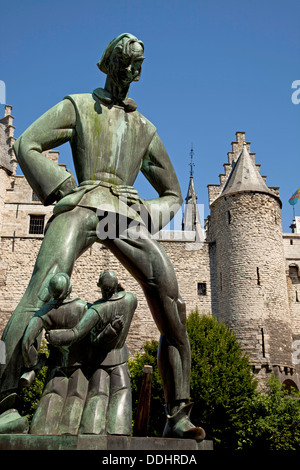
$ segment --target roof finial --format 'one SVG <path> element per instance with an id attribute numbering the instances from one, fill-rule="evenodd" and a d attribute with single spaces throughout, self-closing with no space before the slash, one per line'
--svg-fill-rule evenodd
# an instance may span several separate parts
<path id="1" fill-rule="evenodd" d="M 190 165 L 190 177 L 193 177 L 193 167 L 195 166 L 193 162 L 193 156 L 194 154 L 193 145 L 192 143 L 190 152 L 191 160 L 191 161 L 189 165 Z"/>

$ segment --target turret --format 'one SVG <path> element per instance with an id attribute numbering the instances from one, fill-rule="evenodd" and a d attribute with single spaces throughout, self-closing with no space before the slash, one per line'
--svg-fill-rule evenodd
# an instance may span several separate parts
<path id="1" fill-rule="evenodd" d="M 208 239 L 211 249 L 211 264 L 216 266 L 212 281 L 215 294 L 213 309 L 219 320 L 227 324 L 238 336 L 244 350 L 248 352 L 251 363 L 259 370 L 264 366 L 268 371 L 280 369 L 292 372 L 292 338 L 284 260 L 284 252 L 282 236 L 281 205 L 277 188 L 268 187 L 255 162 L 254 154 L 250 154 L 250 144 L 245 142 L 245 133 L 237 133 L 237 142 L 232 143 L 233 151 L 229 153 L 228 163 L 224 165 L 227 177 L 220 175 L 220 186 L 210 187 L 210 214 L 208 226 Z"/>

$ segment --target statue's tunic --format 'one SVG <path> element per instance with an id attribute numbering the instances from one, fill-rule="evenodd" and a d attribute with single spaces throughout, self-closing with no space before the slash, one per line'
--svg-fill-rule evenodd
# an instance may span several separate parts
<path id="1" fill-rule="evenodd" d="M 135 219 L 137 215 L 126 203 L 119 199 L 118 185 L 132 186 L 142 166 L 143 160 L 150 143 L 156 132 L 155 127 L 137 111 L 126 113 L 122 107 L 105 105 L 97 99 L 97 90 L 92 94 L 71 95 L 65 98 L 72 101 L 76 111 L 76 124 L 74 136 L 71 141 L 74 163 L 79 185 L 70 195 L 64 197 L 57 205 L 54 210 L 54 215 L 77 205 L 94 209 L 109 209 Z"/>

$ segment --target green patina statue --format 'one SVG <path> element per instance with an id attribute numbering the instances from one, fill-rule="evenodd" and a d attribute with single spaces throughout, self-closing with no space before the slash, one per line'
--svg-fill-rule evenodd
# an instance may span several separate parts
<path id="1" fill-rule="evenodd" d="M 104 89 L 98 88 L 92 93 L 68 96 L 33 123 L 13 145 L 20 167 L 34 191 L 45 205 L 56 202 L 27 290 L 6 326 L 2 339 L 6 346 L 6 364 L 2 366 L 1 384 L 2 410 L 12 403 L 9 394 L 16 391 L 23 366 L 21 347 L 24 332 L 32 316 L 49 301 L 48 284 L 55 273 L 62 272 L 71 275 L 75 260 L 95 242 L 100 242 L 111 251 L 141 285 L 154 319 L 161 334 L 158 359 L 159 369 L 163 381 L 166 404 L 167 422 L 164 433 L 166 437 L 189 437 L 200 441 L 206 436 L 202 428 L 194 427 L 188 418 L 192 405 L 189 401 L 190 385 L 190 351 L 187 333 L 185 304 L 180 296 L 174 269 L 162 248 L 150 234 L 156 232 L 170 221 L 182 203 L 182 196 L 176 175 L 168 155 L 153 125 L 136 110 L 137 104 L 128 97 L 129 85 L 140 78 L 144 49 L 143 43 L 130 34 L 124 33 L 110 42 L 98 64 L 99 69 L 107 75 Z M 71 145 L 78 186 L 73 175 L 46 158 L 42 152 L 60 145 L 68 141 Z M 140 170 L 158 193 L 158 197 L 151 200 L 143 200 L 132 186 Z"/>

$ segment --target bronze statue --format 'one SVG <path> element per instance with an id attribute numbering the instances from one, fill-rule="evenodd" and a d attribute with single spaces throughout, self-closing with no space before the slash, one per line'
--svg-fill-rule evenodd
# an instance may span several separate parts
<path id="1" fill-rule="evenodd" d="M 144 56 L 144 44 L 131 34 L 125 33 L 110 42 L 98 64 L 99 69 L 107 75 L 104 89 L 98 88 L 92 93 L 68 96 L 48 111 L 29 127 L 15 143 L 14 148 L 20 167 L 34 191 L 45 205 L 56 202 L 52 218 L 45 235 L 28 288 L 6 327 L 2 339 L 6 342 L 7 364 L 2 367 L 1 390 L 4 394 L 16 390 L 22 367 L 20 348 L 24 331 L 35 311 L 43 306 L 49 299 L 48 287 L 49 281 L 56 272 L 64 272 L 71 275 L 75 260 L 96 241 L 105 244 L 141 285 L 154 319 L 161 334 L 158 363 L 164 386 L 168 425 L 166 429 L 166 436 L 191 437 L 200 440 L 204 438 L 204 430 L 193 426 L 189 419 L 190 367 L 190 351 L 187 333 L 185 304 L 180 296 L 174 270 L 162 247 L 149 235 L 168 223 L 182 203 L 182 196 L 176 175 L 166 150 L 153 125 L 136 110 L 137 104 L 127 96 L 131 82 L 139 80 Z M 70 172 L 64 170 L 42 155 L 43 151 L 67 142 L 71 144 L 78 185 Z M 140 170 L 158 193 L 158 197 L 151 200 L 143 200 L 132 186 Z M 103 218 L 110 226 L 107 233 L 103 228 Z"/>
<path id="2" fill-rule="evenodd" d="M 113 271 L 105 271 L 100 275 L 98 284 L 102 293 L 102 298 L 90 305 L 77 298 L 70 299 L 71 285 L 68 275 L 61 273 L 56 274 L 50 281 L 49 290 L 53 299 L 35 314 L 29 323 L 24 335 L 22 347 L 24 362 L 29 369 L 36 367 L 38 360 L 38 353 L 35 347 L 36 341 L 43 328 L 50 343 L 50 354 L 47 363 L 49 371 L 44 391 L 32 421 L 29 433 L 54 435 L 69 434 L 98 434 L 131 435 L 132 411 L 130 377 L 127 362 L 129 351 L 125 342 L 137 302 L 136 297 L 120 288 L 117 277 Z"/>

